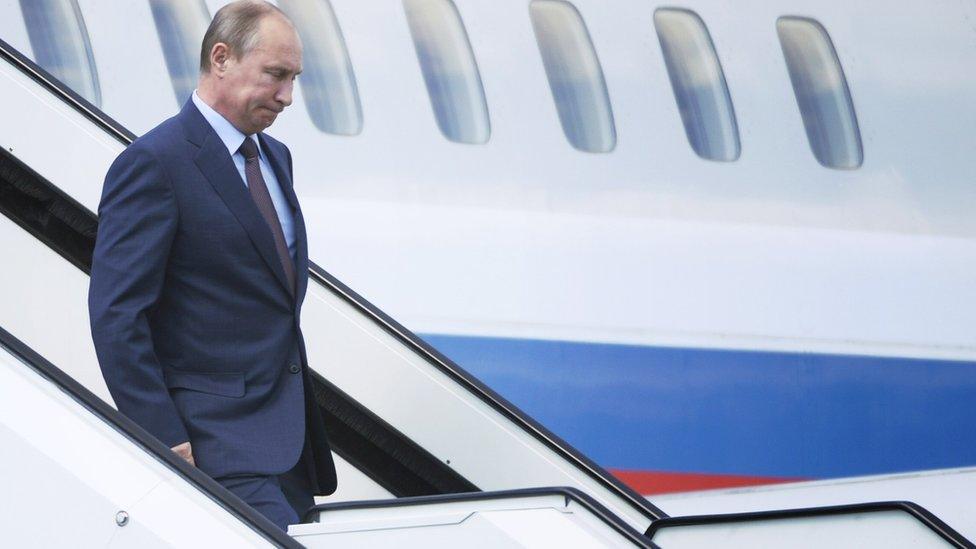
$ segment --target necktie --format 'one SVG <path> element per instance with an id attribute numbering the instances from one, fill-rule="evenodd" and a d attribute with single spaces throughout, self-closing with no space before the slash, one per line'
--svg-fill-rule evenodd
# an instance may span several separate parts
<path id="1" fill-rule="evenodd" d="M 272 233 L 276 249 L 292 294 L 294 296 L 296 283 L 295 276 L 295 268 L 284 237 L 281 225 L 260 169 L 258 148 L 253 139 L 248 136 L 238 150 L 245 157 L 245 175 L 250 194 Z"/>

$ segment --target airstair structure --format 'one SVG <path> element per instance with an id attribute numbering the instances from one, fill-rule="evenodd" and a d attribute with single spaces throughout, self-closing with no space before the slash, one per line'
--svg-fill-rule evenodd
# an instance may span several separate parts
<path id="1" fill-rule="evenodd" d="M 909 504 L 875 504 L 876 508 L 791 511 L 785 515 L 749 514 L 674 519 L 631 490 L 315 264 L 311 270 L 302 323 L 317 400 L 325 416 L 336 455 L 340 491 L 319 503 L 287 536 L 218 484 L 187 464 L 111 406 L 91 342 L 87 311 L 88 275 L 97 223 L 95 214 L 105 171 L 134 136 L 10 47 L 0 41 L 0 245 L 4 259 L 0 274 L 0 442 L 3 452 L 0 528 L 18 545 L 129 546 L 166 545 L 325 547 L 394 543 L 406 547 L 457 546 L 513 547 L 578 546 L 700 547 L 737 540 L 806 539 L 811 528 L 876 546 L 973 546 L 925 509 Z M 71 502 L 58 507 L 56 524 L 47 511 L 53 502 Z"/>

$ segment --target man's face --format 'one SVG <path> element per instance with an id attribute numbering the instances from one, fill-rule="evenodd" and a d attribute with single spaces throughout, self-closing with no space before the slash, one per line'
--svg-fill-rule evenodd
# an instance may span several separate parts
<path id="1" fill-rule="evenodd" d="M 282 110 L 291 104 L 295 77 L 302 71 L 302 46 L 293 28 L 281 17 L 270 15 L 263 18 L 259 25 L 258 47 L 237 59 L 232 56 L 228 59 L 222 78 L 218 84 L 225 115 L 235 127 L 248 135 L 262 131 L 271 125 Z"/>

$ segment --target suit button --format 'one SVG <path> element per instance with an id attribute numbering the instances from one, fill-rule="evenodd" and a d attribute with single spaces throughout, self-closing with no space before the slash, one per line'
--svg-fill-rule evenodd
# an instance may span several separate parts
<path id="1" fill-rule="evenodd" d="M 291 364 L 289 367 L 289 371 L 293 374 L 297 374 L 301 371 L 299 365 L 295 364 Z"/>

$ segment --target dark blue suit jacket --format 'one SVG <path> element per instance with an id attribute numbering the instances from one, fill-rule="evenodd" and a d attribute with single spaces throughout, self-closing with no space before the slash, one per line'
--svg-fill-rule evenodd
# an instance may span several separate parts
<path id="1" fill-rule="evenodd" d="M 283 144 L 262 133 L 258 137 L 295 215 L 297 294 L 291 295 L 269 228 L 249 194 L 225 145 L 191 101 L 178 113 L 135 141 L 115 160 L 106 177 L 98 211 L 99 221 L 89 289 L 89 306 L 92 334 L 103 375 L 118 408 L 169 447 L 190 440 L 197 467 L 212 476 L 284 473 L 298 462 L 307 431 L 315 459 L 313 479 L 322 495 L 335 491 L 335 471 L 320 413 L 314 401 L 300 324 L 301 309 L 308 282 L 307 242 L 303 216 L 293 187 L 291 154 Z"/>

